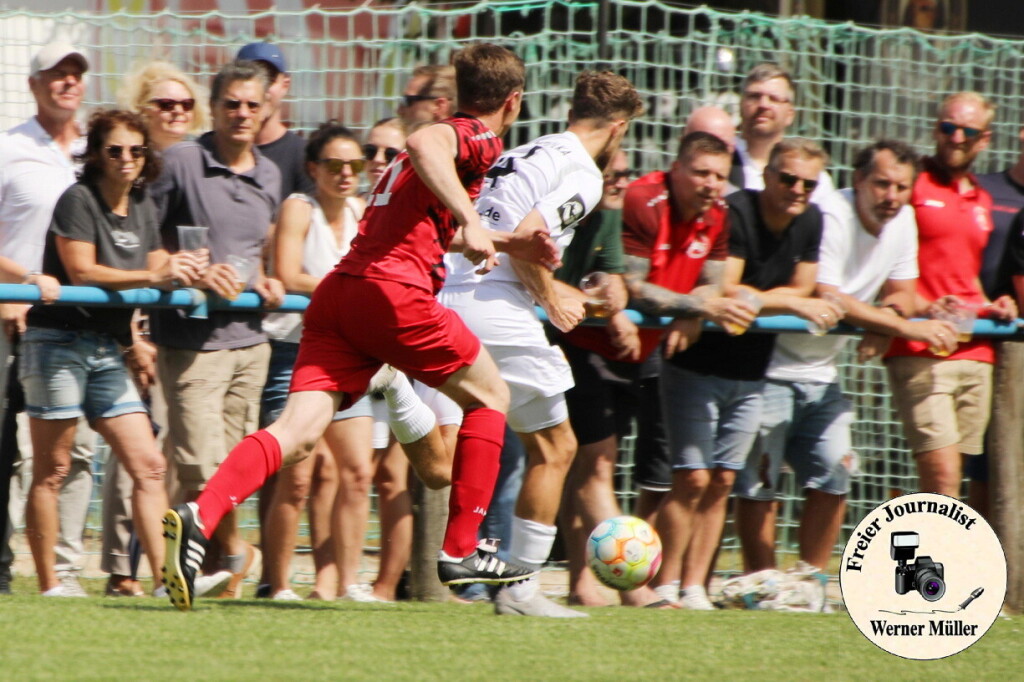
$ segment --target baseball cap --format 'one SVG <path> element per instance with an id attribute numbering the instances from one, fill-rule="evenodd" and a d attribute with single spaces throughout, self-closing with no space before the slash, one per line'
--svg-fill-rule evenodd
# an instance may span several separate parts
<path id="1" fill-rule="evenodd" d="M 33 56 L 30 66 L 30 75 L 34 76 L 41 72 L 52 68 L 68 57 L 74 58 L 82 68 L 83 72 L 88 70 L 89 64 L 84 54 L 71 44 L 63 41 L 55 41 L 44 46 Z"/>
<path id="2" fill-rule="evenodd" d="M 263 61 L 269 63 L 282 73 L 287 73 L 287 69 L 285 60 L 281 51 L 277 46 L 267 42 L 255 42 L 246 45 L 240 49 L 237 55 L 238 60 Z"/>

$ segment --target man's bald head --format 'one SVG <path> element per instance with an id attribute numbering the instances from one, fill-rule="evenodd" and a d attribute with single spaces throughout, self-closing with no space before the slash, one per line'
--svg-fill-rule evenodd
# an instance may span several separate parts
<path id="1" fill-rule="evenodd" d="M 704 106 L 695 110 L 689 115 L 682 137 L 694 132 L 704 132 L 716 136 L 726 144 L 731 154 L 735 148 L 736 127 L 730 114 L 719 107 L 711 106 Z"/>

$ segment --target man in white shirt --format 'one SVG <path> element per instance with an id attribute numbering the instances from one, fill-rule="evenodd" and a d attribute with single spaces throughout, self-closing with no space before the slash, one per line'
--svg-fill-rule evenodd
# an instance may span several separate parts
<path id="1" fill-rule="evenodd" d="M 772 148 L 786 136 L 786 131 L 796 118 L 795 103 L 796 89 L 792 76 L 778 65 L 773 63 L 763 63 L 754 67 L 747 75 L 742 83 L 740 109 L 741 121 L 732 170 L 729 178 L 730 184 L 741 189 L 764 190 L 764 172 Z M 822 170 L 819 176 L 818 183 L 810 198 L 811 202 L 816 203 L 834 191 L 834 185 L 827 171 Z"/>
<path id="2" fill-rule="evenodd" d="M 85 145 L 75 118 L 85 92 L 84 74 L 89 68 L 83 53 L 68 43 L 54 42 L 43 47 L 31 60 L 28 84 L 37 105 L 37 114 L 0 135 L 0 282 L 34 284 L 39 286 L 43 302 L 53 301 L 59 296 L 60 286 L 55 278 L 40 274 L 45 240 L 57 199 L 76 179 L 73 155 L 83 150 Z M 80 543 L 92 482 L 87 460 L 75 458 L 61 494 L 62 523 L 60 553 L 62 563 L 80 553 Z M 0 424 L 4 423 L 4 401 L 8 380 L 8 365 L 14 337 L 25 329 L 25 318 L 29 304 L 0 303 L 0 318 L 4 322 L 0 334 Z M 0 506 L 0 535 L 5 539 L 0 548 L 7 549 L 7 491 L 17 449 L 12 442 L 0 450 Z M 0 583 L 9 573 L 9 562 L 5 555 L 0 561 Z M 66 580 L 69 591 L 84 596 L 76 581 Z M 72 521 L 63 516 L 73 508 L 79 510 Z"/>
<path id="3" fill-rule="evenodd" d="M 484 277 L 475 273 L 477 268 L 461 255 L 447 255 L 448 278 L 438 298 L 442 304 L 456 311 L 491 353 L 512 393 L 507 423 L 519 435 L 527 452 L 527 465 L 512 524 L 510 555 L 513 561 L 539 570 L 547 560 L 556 535 L 555 523 L 565 478 L 577 446 L 569 421 L 563 392 L 574 385 L 571 370 L 561 350 L 549 342 L 534 309 L 534 302 L 542 306 L 552 324 L 567 332 L 584 318 L 586 297 L 578 290 L 555 281 L 550 270 L 508 257 Z M 497 231 L 512 232 L 544 226 L 561 251 L 571 241 L 576 226 L 601 200 L 604 182 L 602 170 L 614 155 L 631 120 L 643 110 L 641 100 L 628 80 L 609 72 L 585 72 L 577 79 L 567 131 L 545 136 L 505 153 L 488 173 L 486 183 L 476 206 L 485 226 Z M 495 600 L 497 614 L 575 617 L 585 615 L 549 601 L 540 592 L 537 577 L 501 589 Z"/>
<path id="4" fill-rule="evenodd" d="M 825 570 L 841 527 L 850 480 L 852 412 L 839 387 L 836 359 L 850 337 L 791 333 L 778 336 L 767 373 L 762 422 L 758 440 L 736 482 L 735 491 L 739 499 L 740 536 L 747 570 L 752 572 L 774 567 L 775 498 L 782 459 L 790 465 L 806 495 L 799 532 L 801 568 L 811 573 Z M 848 310 L 845 321 L 876 333 L 926 341 L 936 347 L 955 348 L 955 330 L 947 321 L 907 321 L 905 314 L 914 311 L 917 264 L 917 235 L 913 209 L 908 206 L 919 160 L 910 146 L 898 141 L 879 140 L 855 156 L 854 187 L 834 192 L 819 201 L 824 226 L 820 249 L 817 282 L 818 296 L 837 297 Z M 861 357 L 875 355 L 875 346 L 863 344 Z M 881 292 L 882 306 L 872 305 Z"/>

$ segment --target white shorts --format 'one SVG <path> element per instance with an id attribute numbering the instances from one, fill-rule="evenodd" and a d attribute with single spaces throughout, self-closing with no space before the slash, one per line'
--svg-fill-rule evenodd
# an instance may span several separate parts
<path id="1" fill-rule="evenodd" d="M 502 377 L 509 386 L 511 397 L 508 424 L 516 432 L 531 432 L 557 425 L 568 418 L 563 393 L 574 386 L 571 369 L 561 349 L 549 343 L 530 296 L 521 284 L 499 281 L 485 282 L 476 285 L 443 289 L 439 296 L 440 303 L 456 312 L 484 345 L 495 361 Z"/>
<path id="2" fill-rule="evenodd" d="M 370 403 L 374 420 L 372 435 L 373 445 L 373 449 L 382 449 L 388 447 L 391 434 L 388 416 L 388 409 L 385 401 L 370 398 Z"/>

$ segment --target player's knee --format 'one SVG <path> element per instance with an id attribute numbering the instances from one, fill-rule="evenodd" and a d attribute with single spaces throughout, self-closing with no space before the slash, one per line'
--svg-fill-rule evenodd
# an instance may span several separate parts
<path id="1" fill-rule="evenodd" d="M 416 472 L 424 484 L 431 490 L 441 490 L 451 485 L 451 467 L 446 467 L 439 463 L 433 463 Z"/>

